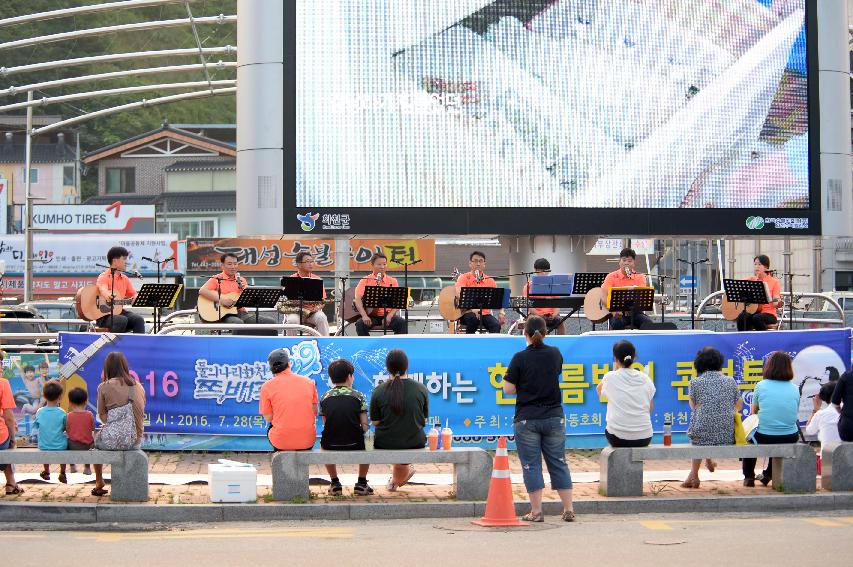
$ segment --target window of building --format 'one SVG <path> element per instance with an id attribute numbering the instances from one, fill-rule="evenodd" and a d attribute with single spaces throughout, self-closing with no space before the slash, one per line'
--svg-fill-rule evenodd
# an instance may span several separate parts
<path id="1" fill-rule="evenodd" d="M 30 184 L 37 184 L 39 177 L 39 169 L 30 167 Z M 25 168 L 21 168 L 21 179 L 25 180 L 26 178 Z"/>
<path id="2" fill-rule="evenodd" d="M 106 194 L 121 193 L 135 193 L 135 168 L 106 168 Z"/>
<path id="3" fill-rule="evenodd" d="M 840 291 L 853 291 L 853 271 L 835 271 L 835 290 Z"/>
<path id="4" fill-rule="evenodd" d="M 75 184 L 74 166 L 63 166 L 63 186 L 74 186 Z"/>
<path id="5" fill-rule="evenodd" d="M 168 221 L 157 223 L 157 229 L 158 233 L 172 233 L 177 235 L 178 239 L 183 239 L 197 237 L 212 237 L 217 236 L 217 223 L 216 219 L 192 219 L 194 220 Z"/>

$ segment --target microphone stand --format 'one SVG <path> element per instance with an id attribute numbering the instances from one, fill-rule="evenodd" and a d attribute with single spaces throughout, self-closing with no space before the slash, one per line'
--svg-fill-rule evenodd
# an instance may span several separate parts
<path id="1" fill-rule="evenodd" d="M 337 335 L 344 336 L 347 323 L 345 316 L 345 303 L 346 281 L 350 278 L 347 276 L 340 276 L 339 278 L 341 281 L 341 293 L 339 313 L 339 327 Z"/>
<path id="2" fill-rule="evenodd" d="M 406 262 L 394 261 L 395 264 L 404 266 L 404 287 L 408 289 L 408 267 L 422 262 L 422 259 L 418 259 L 411 262 Z M 406 324 L 406 332 L 408 333 L 409 314 L 408 303 L 408 298 L 407 296 L 406 306 L 404 315 Z"/>
<path id="3" fill-rule="evenodd" d="M 114 289 L 115 273 L 118 272 L 125 274 L 127 276 L 136 276 L 136 274 L 110 266 L 95 263 L 95 265 L 110 270 L 111 285 L 110 286 L 110 295 L 109 306 L 110 310 L 109 317 L 109 331 L 112 332 L 114 311 L 115 294 Z"/>
<path id="4" fill-rule="evenodd" d="M 787 286 L 790 294 L 789 313 L 789 329 L 793 331 L 793 313 L 794 303 L 793 280 L 794 277 L 809 277 L 809 274 L 805 274 L 783 273 L 782 276 L 787 279 Z"/>
<path id="5" fill-rule="evenodd" d="M 665 311 L 666 307 L 665 294 L 663 294 L 663 284 L 660 284 L 662 289 L 661 310 L 662 308 L 660 322 L 663 323 L 665 322 Z M 665 279 L 675 280 L 676 278 L 670 276 L 655 274 L 642 274 L 650 277 L 657 278 L 660 280 L 667 280 Z"/>
<path id="6" fill-rule="evenodd" d="M 691 291 L 691 330 L 695 330 L 695 293 L 697 282 L 695 275 L 695 269 L 696 265 L 705 263 L 710 260 L 707 258 L 700 260 L 684 260 L 679 258 L 677 262 L 688 263 L 691 267 L 691 276 L 692 280 Z"/>

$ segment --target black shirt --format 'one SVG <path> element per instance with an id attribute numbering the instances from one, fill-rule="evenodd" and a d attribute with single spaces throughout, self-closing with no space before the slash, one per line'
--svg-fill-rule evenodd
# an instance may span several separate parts
<path id="1" fill-rule="evenodd" d="M 555 347 L 544 345 L 537 347 L 530 345 L 526 349 L 515 354 L 503 379 L 516 386 L 517 392 L 515 421 L 559 417 L 564 415 L 559 384 L 563 361 L 560 351 Z"/>
<path id="2" fill-rule="evenodd" d="M 842 374 L 837 383 L 831 399 L 831 403 L 841 406 L 841 414 L 838 427 L 840 436 L 843 441 L 853 441 L 853 369 Z"/>
<path id="3" fill-rule="evenodd" d="M 402 415 L 397 415 L 392 411 L 388 389 L 390 380 L 379 385 L 372 393 L 370 403 L 370 419 L 380 423 L 376 426 L 374 444 L 375 449 L 419 449 L 424 447 L 426 443 L 426 435 L 424 429 L 429 412 L 428 403 L 428 393 L 425 385 L 410 379 L 401 379 L 404 389 Z"/>
<path id="4" fill-rule="evenodd" d="M 329 450 L 365 450 L 364 433 L 361 424 L 361 414 L 367 412 L 367 405 L 365 397 L 361 392 L 345 386 L 337 386 L 327 391 L 319 401 L 320 415 L 325 418 L 321 439 L 321 448 Z"/>

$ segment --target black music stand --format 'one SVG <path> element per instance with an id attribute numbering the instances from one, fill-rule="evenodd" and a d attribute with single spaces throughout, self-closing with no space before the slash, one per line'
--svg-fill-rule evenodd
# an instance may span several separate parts
<path id="1" fill-rule="evenodd" d="M 459 301 L 459 308 L 463 310 L 478 310 L 480 313 L 478 330 L 482 328 L 482 312 L 484 309 L 497 310 L 504 308 L 505 304 L 505 288 L 479 287 L 463 287 L 460 292 Z"/>
<path id="2" fill-rule="evenodd" d="M 365 286 L 362 300 L 362 304 L 365 309 L 370 309 L 381 308 L 387 310 L 391 309 L 398 310 L 406 308 L 410 288 L 401 287 Z M 387 312 L 382 315 L 382 325 L 383 335 L 387 334 L 387 329 L 386 322 Z"/>
<path id="3" fill-rule="evenodd" d="M 744 327 L 746 324 L 746 315 L 747 307 L 754 304 L 759 305 L 770 302 L 765 283 L 759 280 L 749 280 L 725 279 L 723 281 L 726 298 L 730 303 L 743 303 Z"/>
<path id="4" fill-rule="evenodd" d="M 255 311 L 255 324 L 259 323 L 259 310 L 261 307 L 266 308 L 274 308 L 282 294 L 281 288 L 265 287 L 248 287 L 243 290 L 237 301 L 233 306 L 239 309 L 242 308 L 253 308 Z"/>
<path id="5" fill-rule="evenodd" d="M 154 308 L 154 333 L 156 334 L 161 327 L 160 309 L 165 308 L 173 308 L 175 302 L 183 287 L 183 284 L 145 283 L 139 290 L 132 304 L 133 307 L 149 307 Z"/>
<path id="6" fill-rule="evenodd" d="M 653 309 L 654 295 L 654 288 L 610 288 L 610 302 L 607 310 L 613 313 L 621 313 L 630 312 L 633 314 L 643 311 L 649 311 Z"/>
<path id="7" fill-rule="evenodd" d="M 602 286 L 607 274 L 608 273 L 591 273 L 576 273 L 574 276 L 572 294 L 577 295 L 584 295 L 594 288 Z"/>
<path id="8" fill-rule="evenodd" d="M 281 294 L 291 301 L 299 301 L 299 323 L 303 325 L 303 310 L 305 302 L 321 302 L 323 299 L 323 281 L 319 279 L 294 276 L 280 278 L 283 289 Z"/>
<path id="9" fill-rule="evenodd" d="M 537 297 L 550 298 L 570 297 L 574 290 L 574 275 L 549 275 L 547 276 L 538 276 L 539 282 L 539 286 L 544 286 L 552 288 L 549 293 L 533 293 L 534 286 L 537 282 L 531 284 L 528 297 L 532 299 Z M 559 318 L 556 325 L 546 333 L 550 334 L 557 331 L 563 323 L 579 309 L 580 305 L 576 307 L 570 308 L 569 313 Z M 529 306 L 527 312 L 529 317 Z"/>

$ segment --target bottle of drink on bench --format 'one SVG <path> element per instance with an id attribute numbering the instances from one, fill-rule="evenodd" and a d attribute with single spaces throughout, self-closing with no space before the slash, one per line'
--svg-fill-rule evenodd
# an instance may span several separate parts
<path id="1" fill-rule="evenodd" d="M 671 446 L 672 440 L 672 423 L 671 419 L 667 417 L 664 422 L 663 441 L 664 446 Z"/>

